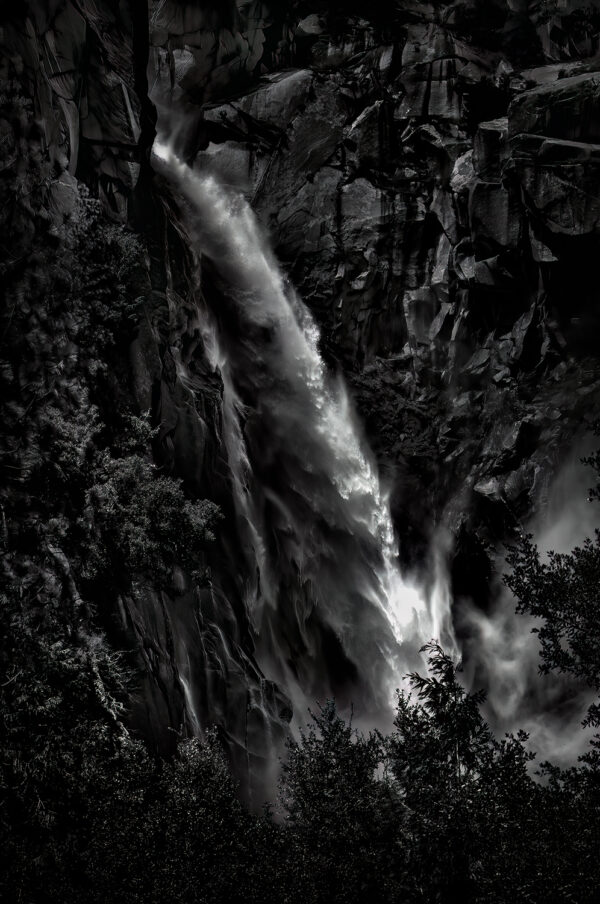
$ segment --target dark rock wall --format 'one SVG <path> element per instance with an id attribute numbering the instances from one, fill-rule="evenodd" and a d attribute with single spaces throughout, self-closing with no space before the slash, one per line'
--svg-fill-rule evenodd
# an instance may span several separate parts
<path id="1" fill-rule="evenodd" d="M 165 752 L 180 736 L 196 734 L 209 724 L 218 724 L 243 783 L 259 787 L 290 715 L 288 701 L 265 679 L 253 658 L 253 646 L 235 572 L 236 541 L 227 526 L 232 519 L 227 467 L 220 449 L 222 383 L 206 362 L 200 334 L 195 264 L 177 228 L 177 211 L 166 187 L 156 183 L 149 166 L 149 151 L 154 135 L 154 109 L 146 93 L 147 19 L 146 7 L 64 3 L 32 3 L 2 18 L 2 180 L 3 368 L 2 499 L 7 557 L 2 579 L 20 585 L 25 599 L 39 609 L 60 607 L 77 628 L 76 643 L 85 646 L 100 626 L 109 645 L 133 653 L 141 683 L 131 702 L 130 724 Z M 150 575 L 137 575 L 131 591 L 96 601 L 82 599 L 81 580 L 86 560 L 69 545 L 64 524 L 78 517 L 56 475 L 43 476 L 48 445 L 62 429 L 70 450 L 75 440 L 83 472 L 96 435 L 109 434 L 124 412 L 149 413 L 156 428 L 151 455 L 162 473 L 182 479 L 190 498 L 211 498 L 222 506 L 225 526 L 203 562 L 216 579 L 199 587 L 183 570 L 175 568 L 170 587 L 157 586 Z M 97 337 L 85 306 L 102 304 L 109 319 L 116 302 L 110 277 L 103 286 L 101 273 L 81 273 L 79 236 L 90 195 L 100 198 L 105 212 L 99 222 L 115 223 L 117 245 L 132 238 L 131 226 L 142 241 L 143 259 L 129 293 L 136 301 L 136 325 L 108 351 Z"/>
<path id="2" fill-rule="evenodd" d="M 27 411 L 27 428 L 17 459 L 5 458 L 21 477 L 7 472 L 3 503 L 24 518 L 42 517 L 26 485 L 27 457 L 43 451 L 39 424 L 49 412 L 36 401 L 47 390 L 67 418 L 86 421 L 97 386 L 97 361 L 82 351 L 65 313 L 49 318 L 39 303 L 30 303 L 20 261 L 36 280 L 35 255 L 59 227 L 69 223 L 86 186 L 115 221 L 128 224 L 144 238 L 145 263 L 139 286 L 143 315 L 108 384 L 159 428 L 152 454 L 163 472 L 183 478 L 188 494 L 217 501 L 226 515 L 220 538 L 207 557 L 213 583 L 199 591 L 184 572 L 175 573 L 170 591 L 143 581 L 138 593 L 121 596 L 107 627 L 116 645 L 134 647 L 146 678 L 133 706 L 133 722 L 164 749 L 175 733 L 217 721 L 241 773 L 262 770 L 272 736 L 281 737 L 288 714 L 285 698 L 260 674 L 241 597 L 239 563 L 227 469 L 220 443 L 220 378 L 208 365 L 202 346 L 197 266 L 178 224 L 177 203 L 148 165 L 155 118 L 187 158 L 247 193 L 272 239 L 279 257 L 322 326 L 324 353 L 349 379 L 373 446 L 394 488 L 394 511 L 406 561 L 416 565 L 435 525 L 446 525 L 454 535 L 454 590 L 485 603 L 491 550 L 540 504 L 561 454 L 599 411 L 600 391 L 597 344 L 598 175 L 600 144 L 599 14 L 590 2 L 353 3 L 191 3 L 172 1 L 128 4 L 33 0 L 2 17 L 2 82 L 21 99 L 2 119 L 3 272 L 6 279 L 5 320 L 20 324 L 20 356 L 5 370 L 7 399 L 17 420 Z M 46 553 L 43 570 L 48 584 L 78 597 L 64 559 Z"/>
<path id="3" fill-rule="evenodd" d="M 548 481 L 564 449 L 598 410 L 595 275 L 598 241 L 596 152 L 599 12 L 587 3 L 399 3 L 342 10 L 333 4 L 241 5 L 237 15 L 217 23 L 209 14 L 185 19 L 181 4 L 161 3 L 152 18 L 151 83 L 164 126 L 197 164 L 246 192 L 272 236 L 278 254 L 322 326 L 324 353 L 341 365 L 350 380 L 372 442 L 395 485 L 394 509 L 408 560 L 428 543 L 432 523 L 449 525 L 456 539 L 456 590 L 477 595 L 483 587 L 462 585 L 463 560 L 479 548 L 483 582 L 487 574 L 487 551 L 543 502 Z"/>

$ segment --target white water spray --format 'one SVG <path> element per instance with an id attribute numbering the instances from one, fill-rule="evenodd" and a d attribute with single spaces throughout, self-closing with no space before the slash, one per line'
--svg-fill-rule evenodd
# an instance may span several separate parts
<path id="1" fill-rule="evenodd" d="M 354 669 L 356 674 L 350 698 L 363 694 L 362 707 L 390 715 L 394 693 L 406 671 L 419 663 L 417 649 L 437 631 L 451 632 L 450 603 L 440 566 L 430 602 L 400 574 L 388 496 L 381 486 L 375 461 L 362 438 L 345 385 L 329 374 L 319 353 L 319 333 L 312 316 L 287 283 L 263 239 L 251 208 L 242 198 L 228 194 L 212 177 L 195 173 L 162 144 L 154 149 L 186 203 L 186 224 L 197 245 L 198 256 L 210 262 L 221 285 L 217 301 L 210 304 L 205 325 L 205 343 L 212 363 L 223 379 L 223 438 L 230 469 L 240 538 L 247 562 L 246 610 L 256 633 L 258 661 L 267 675 L 280 683 L 298 706 L 313 702 L 314 696 L 337 691 Z M 323 636 L 333 637 L 342 675 L 337 687 L 323 646 Z"/>

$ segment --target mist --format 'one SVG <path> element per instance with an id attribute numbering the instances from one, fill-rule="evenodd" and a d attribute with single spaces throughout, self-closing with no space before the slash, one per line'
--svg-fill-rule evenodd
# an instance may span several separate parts
<path id="1" fill-rule="evenodd" d="M 537 753 L 536 763 L 548 760 L 562 767 L 573 765 L 587 747 L 594 730 L 581 727 L 588 707 L 596 695 L 586 686 L 563 674 L 540 674 L 540 644 L 535 629 L 540 620 L 515 612 L 516 602 L 510 591 L 502 583 L 502 575 L 509 569 L 500 550 L 496 562 L 497 569 L 490 610 L 486 614 L 465 600 L 461 616 L 468 638 L 464 646 L 466 683 L 472 691 L 484 687 L 487 694 L 485 713 L 492 728 L 500 735 L 523 729 L 529 734 L 529 747 Z M 544 559 L 548 552 L 567 553 L 593 533 L 598 523 L 597 504 L 588 500 L 588 490 L 593 481 L 592 471 L 580 461 L 597 446 L 597 440 L 590 436 L 583 436 L 558 471 L 536 516 L 522 528 L 532 535 Z"/>

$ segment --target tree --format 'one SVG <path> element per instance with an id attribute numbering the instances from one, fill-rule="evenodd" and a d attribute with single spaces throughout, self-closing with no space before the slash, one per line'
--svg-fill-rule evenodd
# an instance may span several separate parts
<path id="1" fill-rule="evenodd" d="M 270 828 L 266 821 L 247 812 L 237 798 L 237 790 L 216 733 L 209 731 L 203 740 L 195 739 L 180 742 L 175 757 L 165 761 L 155 761 L 145 776 L 124 768 L 118 778 L 95 788 L 95 802 L 87 827 L 87 842 L 82 863 L 88 902 L 120 901 L 132 904 L 161 904 L 166 901 L 200 904 L 220 904 L 224 901 L 257 904 L 269 901 L 269 893 L 262 888 L 264 863 L 268 857 L 266 839 Z"/>
<path id="2" fill-rule="evenodd" d="M 312 722 L 296 741 L 290 739 L 281 784 L 281 798 L 288 830 L 288 867 L 290 900 L 317 902 L 382 902 L 404 899 L 406 888 L 403 859 L 402 812 L 392 783 L 385 774 L 383 740 L 378 732 L 371 732 L 366 736 L 357 731 L 337 713 L 334 702 L 330 701 L 311 714 Z"/>
<path id="3" fill-rule="evenodd" d="M 541 624 L 532 630 L 540 637 L 541 673 L 561 672 L 580 680 L 600 693 L 600 532 L 596 530 L 593 538 L 588 538 L 569 553 L 548 552 L 545 560 L 530 534 L 523 534 L 517 544 L 509 549 L 507 558 L 512 571 L 503 579 L 516 598 L 517 611 L 540 619 Z M 541 773 L 545 782 L 539 819 L 540 828 L 553 885 L 548 891 L 547 900 L 593 902 L 600 900 L 600 874 L 597 852 L 600 847 L 600 733 L 596 733 L 588 752 L 579 758 L 578 766 L 562 770 L 548 763 L 542 764 Z M 600 499 L 600 450 L 584 461 L 593 467 L 597 483 L 590 492 L 590 501 Z M 600 704 L 596 702 L 589 707 L 585 723 L 600 729 Z"/>
<path id="4" fill-rule="evenodd" d="M 518 611 L 532 615 L 543 620 L 542 626 L 533 629 L 540 639 L 542 663 L 541 670 L 546 673 L 557 670 L 583 679 L 592 687 L 600 691 L 600 597 L 600 532 L 596 531 L 594 539 L 588 538 L 568 554 L 549 552 L 547 561 L 543 561 L 531 535 L 525 535 L 518 546 L 510 549 L 507 560 L 513 570 L 503 579 L 516 598 Z"/>
<path id="5" fill-rule="evenodd" d="M 141 785 L 147 759 L 143 746 L 129 735 L 120 721 L 132 679 L 121 657 L 108 649 L 100 636 L 89 635 L 85 630 L 74 630 L 61 606 L 60 594 L 46 596 L 46 606 L 34 609 L 29 598 L 43 591 L 43 577 L 5 580 L 0 600 L 0 632 L 4 640 L 0 662 L 0 723 L 2 734 L 2 750 L 0 758 L 0 844 L 6 869 L 1 872 L 0 887 L 9 901 L 72 900 L 78 877 L 78 852 L 85 848 L 90 810 L 98 788 L 114 788 L 113 779 L 126 768 L 138 774 L 136 782 Z"/>
<path id="6" fill-rule="evenodd" d="M 220 511 L 214 503 L 206 500 L 191 501 L 185 497 L 181 480 L 160 474 L 149 460 L 137 454 L 114 458 L 107 450 L 96 455 L 92 476 L 93 482 L 86 493 L 86 509 L 80 523 L 89 540 L 89 550 L 84 568 L 85 579 L 92 581 L 112 581 L 114 575 L 126 585 L 139 574 L 148 576 L 161 586 L 172 584 L 172 568 L 176 563 L 200 578 L 201 555 L 214 536 L 212 530 L 220 518 Z"/>
<path id="7" fill-rule="evenodd" d="M 541 620 L 541 625 L 532 630 L 538 634 L 541 647 L 541 672 L 557 671 L 569 674 L 585 682 L 596 691 L 600 692 L 600 531 L 596 530 L 593 539 L 589 538 L 566 554 L 549 551 L 545 562 L 531 534 L 524 534 L 517 545 L 509 548 L 507 559 L 512 571 L 503 578 L 515 597 L 518 612 L 532 615 Z M 600 450 L 584 461 L 594 468 L 596 479 L 600 481 Z M 589 710 L 589 722 L 600 727 L 600 707 L 596 703 Z M 590 499 L 600 499 L 600 482 L 590 491 Z"/>
<path id="8" fill-rule="evenodd" d="M 531 814 L 537 791 L 526 769 L 533 755 L 526 751 L 524 733 L 497 742 L 481 714 L 484 693 L 469 694 L 459 682 L 457 666 L 436 642 L 422 648 L 428 655 L 428 676 L 409 675 L 412 693 L 399 692 L 395 731 L 387 741 L 387 751 L 406 815 L 406 826 L 410 839 L 408 869 L 415 882 L 416 900 L 431 902 L 517 901 L 519 882 L 527 868 L 519 843 L 531 830 Z"/>
<path id="9" fill-rule="evenodd" d="M 0 628 L 4 642 L 0 657 L 0 726 L 3 742 L 0 757 L 0 845 L 3 855 L 0 895 L 7 901 L 58 904 L 68 901 L 84 904 L 161 904 L 165 901 L 200 904 L 279 902 L 276 869 L 271 869 L 272 882 L 264 882 L 278 850 L 273 823 L 244 811 L 216 734 L 209 732 L 204 740 L 181 741 L 174 758 L 162 761 L 126 730 L 122 721 L 133 678 L 120 656 L 109 649 L 100 635 L 90 636 L 84 626 L 74 633 L 59 604 L 33 610 L 26 596 L 40 588 L 16 583 L 6 584 L 0 598 Z"/>

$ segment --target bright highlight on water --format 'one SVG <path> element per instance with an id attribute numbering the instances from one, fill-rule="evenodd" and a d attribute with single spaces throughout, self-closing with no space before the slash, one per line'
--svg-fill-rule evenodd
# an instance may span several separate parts
<path id="1" fill-rule="evenodd" d="M 255 215 L 243 198 L 229 194 L 210 176 L 200 175 L 181 162 L 165 144 L 157 144 L 154 149 L 185 201 L 184 217 L 194 237 L 198 257 L 211 263 L 221 284 L 221 299 L 206 306 L 204 334 L 208 355 L 223 380 L 223 439 L 231 473 L 239 531 L 247 561 L 249 579 L 244 600 L 257 638 L 257 658 L 266 675 L 279 682 L 296 703 L 313 702 L 314 696 L 339 691 L 318 639 L 325 630 L 335 636 L 348 663 L 339 668 L 358 677 L 348 697 L 376 711 L 392 711 L 394 691 L 408 670 L 417 664 L 416 650 L 436 632 L 450 625 L 449 596 L 439 580 L 430 599 L 401 576 L 388 496 L 380 482 L 376 463 L 362 435 L 344 382 L 329 373 L 319 352 L 319 331 L 311 314 L 286 281 L 261 234 Z"/>

